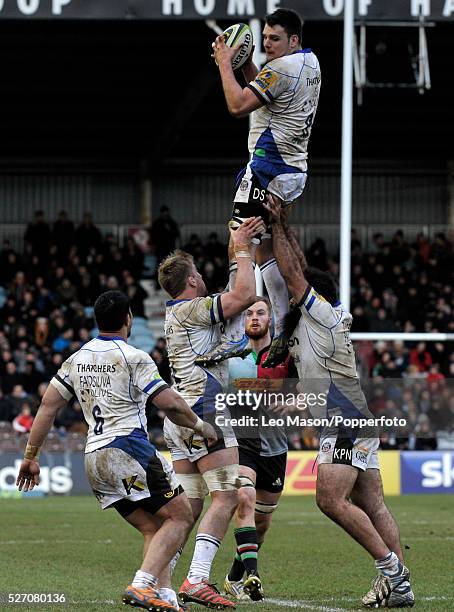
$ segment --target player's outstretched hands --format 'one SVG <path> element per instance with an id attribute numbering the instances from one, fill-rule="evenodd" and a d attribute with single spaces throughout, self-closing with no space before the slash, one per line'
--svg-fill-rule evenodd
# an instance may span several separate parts
<path id="1" fill-rule="evenodd" d="M 16 481 L 19 491 L 23 491 L 25 492 L 33 490 L 34 486 L 39 484 L 40 467 L 38 462 L 34 460 L 30 460 L 24 459 L 21 464 L 18 476 Z"/>
<path id="2" fill-rule="evenodd" d="M 266 231 L 265 225 L 261 217 L 249 217 L 235 230 L 230 229 L 230 233 L 233 245 L 239 247 L 249 246 L 253 237 Z"/>
<path id="3" fill-rule="evenodd" d="M 266 202 L 263 203 L 264 208 L 269 212 L 271 217 L 274 222 L 279 223 L 281 222 L 282 218 L 285 214 L 282 207 L 282 200 L 276 196 L 272 194 L 267 194 L 266 198 Z"/>

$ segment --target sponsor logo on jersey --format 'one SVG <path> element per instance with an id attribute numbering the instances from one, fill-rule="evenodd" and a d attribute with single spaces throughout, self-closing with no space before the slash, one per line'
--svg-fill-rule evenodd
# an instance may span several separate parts
<path id="1" fill-rule="evenodd" d="M 326 300 L 323 296 L 319 294 L 314 290 L 310 293 L 320 300 L 326 302 Z"/>
<path id="2" fill-rule="evenodd" d="M 311 86 L 320 84 L 321 80 L 320 75 L 319 77 L 318 75 L 313 78 L 306 77 L 306 86 Z"/>
<path id="3" fill-rule="evenodd" d="M 278 76 L 275 72 L 268 70 L 262 70 L 257 76 L 254 82 L 262 91 L 267 91 L 273 84 L 277 80 Z"/>
<path id="4" fill-rule="evenodd" d="M 207 310 L 210 310 L 212 307 L 213 303 L 213 299 L 211 297 L 207 297 L 206 299 L 205 297 L 205 306 Z"/>
<path id="5" fill-rule="evenodd" d="M 170 491 L 164 494 L 164 497 L 168 499 L 172 498 L 174 496 L 175 492 L 173 491 L 174 490 Z"/>
<path id="6" fill-rule="evenodd" d="M 283 384 L 283 379 L 267 379 L 259 378 L 255 379 L 249 378 L 238 378 L 233 381 L 233 386 L 237 389 L 244 389 L 264 391 L 267 390 L 278 390 L 282 388 Z"/>
<path id="7" fill-rule="evenodd" d="M 324 452 L 329 452 L 331 449 L 331 443 L 329 442 L 324 442 L 322 446 L 321 447 L 321 451 Z"/>

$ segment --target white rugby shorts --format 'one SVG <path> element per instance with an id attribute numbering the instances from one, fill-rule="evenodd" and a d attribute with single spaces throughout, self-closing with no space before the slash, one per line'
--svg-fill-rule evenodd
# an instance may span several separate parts
<path id="1" fill-rule="evenodd" d="M 85 467 L 88 480 L 91 487 L 102 508 L 107 508 L 116 502 L 124 499 L 134 502 L 161 494 L 167 497 L 180 485 L 171 464 L 149 443 L 148 439 L 138 439 L 134 437 L 125 436 L 117 439 L 110 444 L 85 455 Z"/>
<path id="2" fill-rule="evenodd" d="M 318 464 L 335 464 L 350 465 L 364 471 L 367 469 L 379 469 L 378 451 L 379 443 L 379 438 L 358 438 L 353 441 L 348 438 L 332 437 L 322 437 L 320 441 L 320 447 L 317 460 Z"/>
<path id="3" fill-rule="evenodd" d="M 217 443 L 209 448 L 205 441 L 201 436 L 190 429 L 176 425 L 167 418 L 165 418 L 163 431 L 165 441 L 171 455 L 172 461 L 187 459 L 191 462 L 195 462 L 210 453 L 227 448 L 237 447 L 238 443 L 234 432 L 231 427 L 216 427 L 219 438 Z"/>

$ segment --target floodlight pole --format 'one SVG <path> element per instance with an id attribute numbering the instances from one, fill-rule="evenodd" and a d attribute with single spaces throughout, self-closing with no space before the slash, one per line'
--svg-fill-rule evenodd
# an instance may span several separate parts
<path id="1" fill-rule="evenodd" d="M 341 178 L 341 208 L 340 231 L 340 299 L 343 306 L 346 310 L 350 311 L 350 283 L 351 249 L 351 219 L 352 197 L 352 146 L 353 124 L 353 57 L 354 35 L 354 0 L 345 0 L 344 11 L 344 38 L 343 61 L 343 92 L 342 115 L 342 155 Z"/>

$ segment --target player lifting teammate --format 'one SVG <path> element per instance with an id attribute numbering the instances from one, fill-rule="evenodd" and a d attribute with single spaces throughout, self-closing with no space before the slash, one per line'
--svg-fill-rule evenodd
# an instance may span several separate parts
<path id="1" fill-rule="evenodd" d="M 353 315 L 343 309 L 337 297 L 336 285 L 328 273 L 307 267 L 305 257 L 286 221 L 285 213 L 277 197 L 268 196 L 266 206 L 272 217 L 272 234 L 274 250 L 279 267 L 296 304 L 295 309 L 286 316 L 287 331 L 291 338 L 289 344 L 304 393 L 326 394 L 326 404 L 318 407 L 315 416 L 329 418 L 333 416 L 372 418 L 357 374 L 354 350 L 349 335 Z M 410 574 L 404 563 L 397 524 L 385 504 L 377 452 L 379 442 L 377 428 L 351 430 L 341 426 L 335 430 L 326 428 L 321 432 L 316 497 L 319 508 L 367 550 L 374 559 L 379 575 L 374 581 L 372 588 L 362 599 L 363 605 L 370 608 L 385 607 L 413 607 L 414 597 L 409 580 Z"/>
<path id="2" fill-rule="evenodd" d="M 260 73 L 251 58 L 243 67 L 243 74 L 249 85 L 243 88 L 238 83 L 232 69 L 231 62 L 235 49 L 227 46 L 222 35 L 217 37 L 213 45 L 214 57 L 219 67 L 225 99 L 230 113 L 237 118 L 251 114 L 251 124 L 248 144 L 250 160 L 246 167 L 238 176 L 231 223 L 233 227 L 238 227 L 245 217 L 262 214 L 267 225 L 268 217 L 262 206 L 267 192 L 277 195 L 287 206 L 303 193 L 306 180 L 308 144 L 317 109 L 321 82 L 320 66 L 316 55 L 309 49 L 302 49 L 302 23 L 298 14 L 291 10 L 281 8 L 266 17 L 266 22 L 263 32 L 263 41 L 267 62 Z M 288 309 L 288 298 L 287 289 L 275 261 L 268 230 L 261 238 L 262 242 L 257 251 L 257 259 L 272 305 L 275 321 L 275 334 L 266 365 L 276 365 L 287 352 L 286 340 L 283 336 L 283 318 Z M 244 332 L 244 318 L 239 317 L 234 322 L 230 322 L 226 336 L 217 348 L 205 357 L 205 363 L 218 361 L 234 356 L 242 356 L 248 342 Z"/>
<path id="3" fill-rule="evenodd" d="M 216 396 L 224 392 L 228 382 L 228 366 L 225 362 L 206 369 L 195 364 L 195 360 L 218 344 L 225 319 L 236 316 L 255 300 L 255 278 L 251 260 L 256 248 L 250 243 L 253 236 L 264 229 L 262 219 L 258 217 L 245 220 L 232 238 L 238 274 L 233 290 L 214 296 L 208 296 L 204 282 L 190 255 L 179 250 L 172 254 L 159 266 L 159 283 L 172 299 L 167 302 L 165 328 L 169 359 L 176 389 L 197 414 L 214 423 L 216 415 Z M 180 598 L 218 609 L 235 607 L 233 603 L 219 594 L 215 587 L 208 582 L 212 563 L 238 503 L 238 444 L 231 427 L 216 428 L 219 438 L 216 444 L 209 446 L 203 436 L 193 434 L 191 430 L 178 426 L 166 419 L 164 426 L 164 435 L 172 457 L 174 468 L 190 500 L 195 520 L 200 515 L 205 497 L 209 492 L 213 501 L 199 525 L 194 553 L 188 575 L 180 589 Z"/>
<path id="4" fill-rule="evenodd" d="M 149 441 L 146 432 L 145 404 L 149 398 L 177 425 L 213 442 L 217 439 L 213 427 L 199 418 L 188 406 L 185 401 L 162 380 L 151 357 L 143 351 L 136 349 L 126 342 L 133 322 L 128 297 L 119 291 L 109 291 L 99 296 L 93 308 L 100 334 L 67 359 L 51 381 L 35 418 L 17 480 L 18 489 L 31 490 L 39 481 L 40 467 L 38 461 L 39 451 L 53 424 L 56 413 L 75 396 L 82 407 L 85 419 L 89 425 L 85 453 L 85 466 L 89 482 L 102 508 L 114 508 L 133 526 L 142 533 L 144 540 L 144 561 L 124 594 L 122 602 L 150 610 L 176 612 L 180 611 L 175 593 L 170 586 L 169 563 L 179 548 L 184 545 L 193 524 L 191 508 L 171 466 Z"/>

